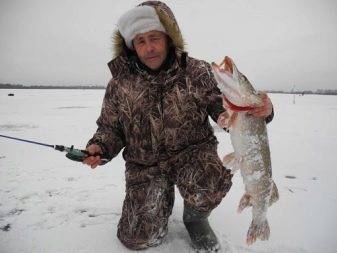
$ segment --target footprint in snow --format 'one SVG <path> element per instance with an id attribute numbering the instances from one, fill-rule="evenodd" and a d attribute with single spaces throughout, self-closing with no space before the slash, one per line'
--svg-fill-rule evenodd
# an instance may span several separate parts
<path id="1" fill-rule="evenodd" d="M 5 232 L 8 232 L 11 228 L 11 224 L 7 224 L 7 225 L 0 227 L 1 230 Z"/>
<path id="2" fill-rule="evenodd" d="M 19 215 L 26 210 L 24 209 L 20 209 L 14 208 L 16 209 L 12 209 L 8 214 L 8 216 Z"/>
<path id="3" fill-rule="evenodd" d="M 77 180 L 73 177 L 69 177 L 65 179 L 69 182 L 75 181 Z"/>
<path id="4" fill-rule="evenodd" d="M 88 212 L 88 210 L 83 208 L 75 210 L 75 214 L 76 213 L 82 214 Z"/>
<path id="5" fill-rule="evenodd" d="M 48 194 L 49 198 L 50 197 L 61 195 L 61 192 L 58 190 L 48 190 L 47 189 L 46 194 Z"/>
<path id="6" fill-rule="evenodd" d="M 291 175 L 286 175 L 285 178 L 290 179 L 295 179 L 298 177 Z M 314 180 L 314 181 L 319 179 L 316 177 L 311 177 L 310 180 Z"/>
<path id="7" fill-rule="evenodd" d="M 285 178 L 292 179 L 296 179 L 296 176 L 288 175 L 286 175 Z"/>
<path id="8" fill-rule="evenodd" d="M 4 218 L 16 215 L 20 215 L 21 213 L 25 211 L 25 209 L 20 209 L 14 208 L 16 209 L 13 209 L 7 213 L 5 214 L 1 214 L 0 212 L 0 219 L 2 220 Z"/>
<path id="9" fill-rule="evenodd" d="M 308 190 L 304 188 L 296 187 L 292 187 L 294 188 L 287 188 L 289 192 L 294 193 L 296 192 L 294 191 L 302 191 L 307 192 Z"/>

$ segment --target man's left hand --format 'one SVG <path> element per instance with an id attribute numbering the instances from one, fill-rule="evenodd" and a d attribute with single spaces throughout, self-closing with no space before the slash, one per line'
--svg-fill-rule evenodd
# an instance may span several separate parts
<path id="1" fill-rule="evenodd" d="M 265 117 L 269 116 L 272 112 L 272 110 L 273 106 L 271 101 L 267 94 L 268 93 L 263 92 L 259 92 L 259 96 L 260 96 L 263 102 L 263 105 L 259 107 L 257 107 L 247 112 L 250 116 L 251 115 L 255 117 Z"/>

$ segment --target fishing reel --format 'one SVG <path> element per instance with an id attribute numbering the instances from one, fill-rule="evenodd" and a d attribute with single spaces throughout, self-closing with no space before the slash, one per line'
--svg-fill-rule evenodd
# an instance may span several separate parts
<path id="1" fill-rule="evenodd" d="M 66 157 L 72 161 L 83 162 L 83 160 L 90 156 L 100 156 L 101 163 L 100 164 L 100 165 L 104 165 L 106 163 L 110 161 L 111 160 L 107 158 L 102 155 L 103 154 L 97 153 L 92 155 L 87 151 L 85 150 L 75 149 L 73 145 L 70 147 L 66 147 L 62 145 L 55 145 L 54 149 L 63 152 L 67 152 Z"/>

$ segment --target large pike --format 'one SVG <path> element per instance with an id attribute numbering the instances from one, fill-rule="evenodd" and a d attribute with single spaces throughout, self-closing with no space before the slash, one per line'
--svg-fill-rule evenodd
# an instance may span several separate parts
<path id="1" fill-rule="evenodd" d="M 252 206 L 252 221 L 248 232 L 246 241 L 248 245 L 254 243 L 256 239 L 269 240 L 270 231 L 267 219 L 267 210 L 269 206 L 279 198 L 278 191 L 276 186 L 272 179 L 272 173 L 270 152 L 265 119 L 261 117 L 256 117 L 249 115 L 249 111 L 254 108 L 261 106 L 263 102 L 261 97 L 244 75 L 239 72 L 232 60 L 226 56 L 223 62 L 219 65 L 212 63 L 212 68 L 219 87 L 223 95 L 224 106 L 227 110 L 226 125 L 229 131 L 232 144 L 235 152 L 225 156 L 224 161 L 225 166 L 232 167 L 240 169 L 245 186 L 245 193 L 239 202 L 238 213 L 247 207 Z"/>

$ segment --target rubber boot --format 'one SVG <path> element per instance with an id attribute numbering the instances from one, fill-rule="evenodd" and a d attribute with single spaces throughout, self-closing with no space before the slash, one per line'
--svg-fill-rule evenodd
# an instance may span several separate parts
<path id="1" fill-rule="evenodd" d="M 207 218 L 210 214 L 210 212 L 204 213 L 206 212 L 201 212 L 194 209 L 186 203 L 184 205 L 183 220 L 186 228 L 190 236 L 192 243 L 193 248 L 198 252 L 216 252 L 220 249 L 220 245 L 216 236 L 214 232 L 210 226 Z"/>

